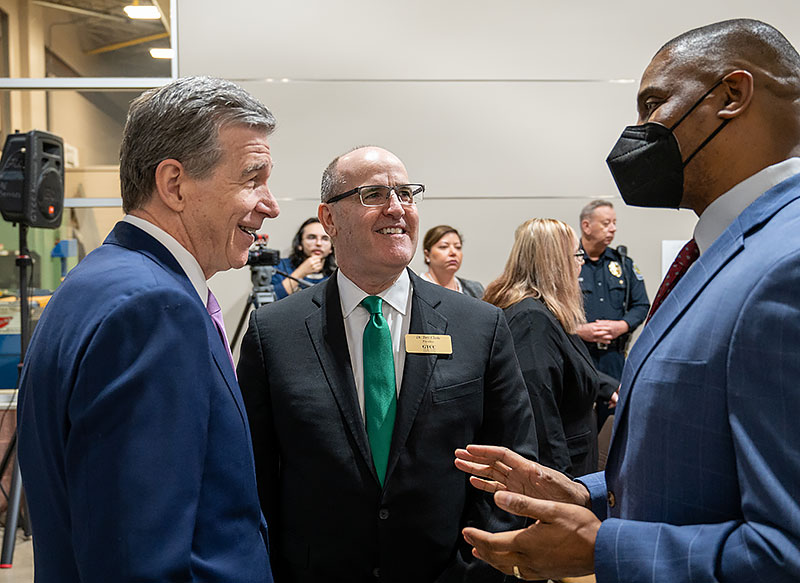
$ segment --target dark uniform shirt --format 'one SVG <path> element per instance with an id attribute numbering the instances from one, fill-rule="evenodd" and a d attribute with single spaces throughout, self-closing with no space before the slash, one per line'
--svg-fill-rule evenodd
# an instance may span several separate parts
<path id="1" fill-rule="evenodd" d="M 629 326 L 629 332 L 624 334 L 604 348 L 599 348 L 597 343 L 586 343 L 598 369 L 618 379 L 621 375 L 622 366 L 626 341 L 630 335 L 645 319 L 650 306 L 642 276 L 638 268 L 628 256 L 624 258 L 614 249 L 607 247 L 597 261 L 590 260 L 587 254 L 580 276 L 580 283 L 583 294 L 587 323 L 599 320 L 625 320 Z M 616 353 L 616 357 L 604 358 L 602 357 Z"/>

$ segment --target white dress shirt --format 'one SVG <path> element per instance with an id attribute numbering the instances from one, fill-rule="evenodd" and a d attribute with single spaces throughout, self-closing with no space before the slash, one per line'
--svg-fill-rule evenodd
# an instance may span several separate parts
<path id="1" fill-rule="evenodd" d="M 346 336 L 361 414 L 365 417 L 365 399 L 363 375 L 363 331 L 369 319 L 369 311 L 359 304 L 368 295 L 338 269 L 337 276 L 337 284 L 339 288 L 341 307 L 344 320 Z M 387 321 L 392 339 L 397 395 L 400 391 L 406 353 L 404 340 L 410 326 L 412 289 L 410 278 L 407 271 L 403 270 L 402 274 L 394 284 L 377 295 L 383 299 L 382 312 Z"/>
<path id="2" fill-rule="evenodd" d="M 201 267 L 193 255 L 174 238 L 161 228 L 142 218 L 126 214 L 123 221 L 141 229 L 153 237 L 168 249 L 179 264 L 197 292 L 206 308 L 208 299 L 208 289 L 206 279 Z"/>
<path id="3" fill-rule="evenodd" d="M 800 158 L 793 157 L 763 169 L 739 183 L 711 203 L 701 215 L 694 231 L 694 238 L 702 255 L 713 243 L 751 203 L 768 190 L 794 175 L 800 173 Z"/>

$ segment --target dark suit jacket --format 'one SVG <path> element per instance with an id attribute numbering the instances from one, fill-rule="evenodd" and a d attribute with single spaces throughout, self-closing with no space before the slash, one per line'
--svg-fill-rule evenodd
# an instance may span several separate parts
<path id="1" fill-rule="evenodd" d="M 502 574 L 473 559 L 460 531 L 469 524 L 496 531 L 521 526 L 520 520 L 496 509 L 489 496 L 469 486 L 466 476 L 453 466 L 454 450 L 470 443 L 501 444 L 535 457 L 535 433 L 530 401 L 515 357 L 511 337 L 502 312 L 490 305 L 444 289 L 410 274 L 413 287 L 410 333 L 446 334 L 452 337 L 452 356 L 407 354 L 385 484 L 382 490 L 372 463 L 364 422 L 359 408 L 346 338 L 336 277 L 254 312 L 243 344 L 238 370 L 251 425 L 261 501 L 271 528 L 275 577 L 282 582 L 355 582 L 379 580 L 385 582 L 502 581 Z"/>
<path id="2" fill-rule="evenodd" d="M 539 450 L 540 463 L 575 477 L 597 471 L 597 447 L 596 424 L 593 413 L 593 405 L 600 383 L 597 373 L 583 341 L 576 335 L 568 335 L 555 317 L 541 300 L 527 298 L 505 309 L 506 317 L 513 336 L 516 351 L 534 409 Z"/>
<path id="3" fill-rule="evenodd" d="M 19 459 L 32 520 L 36 582 L 45 583 L 175 582 L 264 583 L 272 581 L 265 540 L 266 532 L 258 501 L 249 432 L 241 396 L 224 345 L 195 289 L 168 250 L 141 229 L 124 222 L 118 223 L 103 245 L 73 269 L 51 299 L 32 337 L 20 384 L 19 421 Z"/>

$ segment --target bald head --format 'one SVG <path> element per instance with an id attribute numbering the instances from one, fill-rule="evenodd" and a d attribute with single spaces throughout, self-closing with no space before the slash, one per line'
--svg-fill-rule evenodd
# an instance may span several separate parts
<path id="1" fill-rule="evenodd" d="M 792 101 L 800 100 L 800 56 L 795 48 L 777 29 L 761 21 L 749 19 L 734 19 L 708 25 L 688 31 L 669 41 L 658 51 L 657 56 L 668 52 L 671 61 L 678 66 L 688 65 L 708 82 L 714 82 L 723 75 L 736 69 L 747 69 L 762 87 L 783 98 Z"/>

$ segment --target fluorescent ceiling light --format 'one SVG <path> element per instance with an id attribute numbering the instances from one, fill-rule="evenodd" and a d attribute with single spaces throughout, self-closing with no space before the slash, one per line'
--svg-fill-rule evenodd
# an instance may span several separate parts
<path id="1" fill-rule="evenodd" d="M 128 5 L 123 9 L 129 19 L 141 19 L 156 20 L 162 18 L 158 7 L 151 5 Z"/>
<path id="2" fill-rule="evenodd" d="M 151 48 L 150 53 L 152 58 L 161 59 L 172 59 L 174 56 L 174 50 L 171 48 Z"/>

